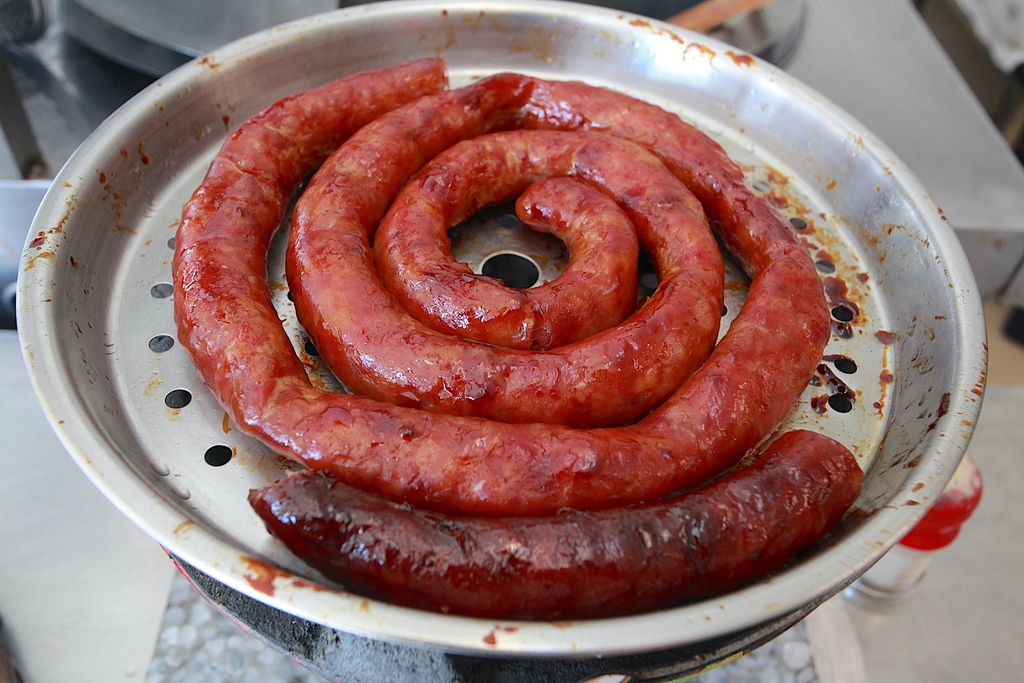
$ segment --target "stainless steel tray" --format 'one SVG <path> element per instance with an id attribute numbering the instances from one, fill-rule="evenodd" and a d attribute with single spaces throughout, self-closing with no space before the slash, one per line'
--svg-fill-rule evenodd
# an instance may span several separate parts
<path id="1" fill-rule="evenodd" d="M 986 363 L 981 306 L 962 250 L 932 199 L 888 149 L 841 110 L 785 74 L 724 44 L 626 13 L 561 2 L 397 2 L 356 7 L 301 21 L 246 38 L 178 69 L 145 90 L 108 119 L 69 160 L 42 203 L 24 252 L 18 301 L 25 360 L 59 438 L 96 486 L 132 520 L 175 555 L 222 584 L 281 610 L 346 632 L 407 644 L 476 654 L 578 657 L 642 652 L 711 640 L 786 615 L 838 591 L 865 570 L 923 514 L 950 476 L 968 443 L 980 406 Z M 276 99 L 354 71 L 431 55 L 446 58 L 454 86 L 503 69 L 549 78 L 575 78 L 618 89 L 677 111 L 723 144 L 747 169 L 750 182 L 794 221 L 823 274 L 845 288 L 839 308 L 855 303 L 857 314 L 832 340 L 826 353 L 855 359 L 855 374 L 836 373 L 855 395 L 851 406 L 823 404 L 828 386 L 810 386 L 788 423 L 824 431 L 852 447 L 867 471 L 863 495 L 833 537 L 769 580 L 712 600 L 634 617 L 580 622 L 500 622 L 433 614 L 362 599 L 324 582 L 269 536 L 245 500 L 248 490 L 278 479 L 289 464 L 236 431 L 197 377 L 175 337 L 169 293 L 171 245 L 181 209 L 230 129 Z M 283 315 L 301 350 L 302 337 L 289 309 L 278 244 L 269 273 Z M 732 308 L 742 300 L 742 285 L 732 278 Z"/>

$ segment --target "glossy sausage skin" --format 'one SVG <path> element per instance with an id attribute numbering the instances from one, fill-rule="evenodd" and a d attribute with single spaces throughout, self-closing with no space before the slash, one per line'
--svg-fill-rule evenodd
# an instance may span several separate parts
<path id="1" fill-rule="evenodd" d="M 223 144 L 205 177 L 184 208 L 176 236 L 173 268 L 175 321 L 180 342 L 187 349 L 201 377 L 241 425 L 270 418 L 264 411 L 275 382 L 309 384 L 304 369 L 274 308 L 267 283 L 267 248 L 299 183 L 340 144 L 366 123 L 419 96 L 441 90 L 447 86 L 444 61 L 431 59 L 359 73 L 278 101 L 241 125 Z"/>
<path id="2" fill-rule="evenodd" d="M 434 173 L 422 172 L 402 190 L 374 237 L 374 257 L 382 282 L 412 317 L 436 330 L 496 346 L 527 350 L 547 350 L 583 339 L 622 322 L 636 308 L 636 285 L 639 251 L 635 227 L 623 210 L 609 197 L 588 184 L 565 177 L 550 178 L 527 187 L 516 203 L 516 215 L 535 231 L 551 233 L 562 240 L 569 252 L 568 263 L 556 279 L 525 289 L 514 289 L 491 277 L 475 277 L 467 264 L 454 260 L 446 231 L 486 206 L 502 203 L 516 197 L 496 189 L 519 190 L 489 178 L 487 183 L 453 165 L 438 170 L 438 160 L 433 161 Z M 455 183 L 473 178 L 467 189 L 472 196 L 457 201 L 452 197 Z"/>
<path id="3" fill-rule="evenodd" d="M 320 130 L 322 117 L 350 104 L 360 110 L 443 87 L 443 64 L 431 62 L 368 74 L 341 86 L 342 95 L 311 117 L 301 108 L 273 107 L 291 115 L 264 128 L 262 120 L 244 126 L 231 140 L 182 214 L 174 263 L 175 313 L 180 338 L 203 378 L 239 428 L 282 454 L 358 487 L 435 510 L 493 515 L 544 515 L 566 508 L 589 509 L 653 500 L 695 485 L 735 464 L 776 430 L 813 375 L 829 333 L 829 314 L 815 267 L 784 222 L 762 199 L 742 186 L 742 176 L 717 145 L 673 115 L 650 113 L 650 105 L 598 88 L 571 83 L 580 111 L 571 115 L 553 104 L 552 85 L 517 75 L 498 75 L 465 89 L 427 96 L 374 120 L 349 141 L 368 153 L 393 152 L 388 168 L 368 163 L 328 171 L 371 181 L 344 187 L 339 193 L 359 197 L 358 220 L 378 220 L 387 211 L 377 192 L 383 183 L 389 197 L 431 156 L 408 141 L 408 124 L 465 120 L 460 133 L 506 128 L 529 114 L 523 125 L 569 128 L 593 125 L 615 131 L 628 118 L 630 135 L 643 145 L 666 137 L 670 159 L 675 174 L 699 189 L 708 212 L 753 279 L 748 300 L 709 359 L 675 394 L 641 421 L 629 426 L 589 430 L 546 424 L 506 424 L 477 418 L 439 415 L 351 395 L 331 393 L 312 386 L 273 307 L 266 284 L 266 249 L 293 188 L 318 160 L 296 151 L 290 140 Z M 365 244 L 355 239 L 321 251 L 328 266 L 363 259 Z M 460 138 L 425 126 L 417 144 L 444 149 Z M 308 288 L 313 311 L 329 311 L 337 286 Z M 327 201 L 334 191 L 324 182 L 318 199 Z M 266 135 L 283 141 L 271 149 L 263 143 Z M 278 153 L 288 162 L 278 173 Z"/>
<path id="4" fill-rule="evenodd" d="M 518 130 L 489 134 L 460 142 L 430 161 L 398 197 L 390 215 L 406 221 L 431 219 L 442 236 L 447 225 L 475 212 L 481 205 L 516 197 L 532 183 L 550 177 L 579 177 L 617 199 L 636 228 L 641 243 L 648 248 L 660 279 L 659 288 L 643 307 L 621 325 L 572 344 L 542 352 L 516 351 L 453 338 L 419 323 L 387 292 L 376 273 L 370 243 L 376 224 L 350 220 L 365 204 L 366 191 L 339 194 L 353 183 L 337 169 L 363 165 L 363 144 L 377 151 L 394 137 L 378 135 L 372 123 L 338 151 L 310 182 L 296 206 L 291 235 L 295 258 L 288 258 L 289 280 L 298 316 L 328 366 L 356 394 L 449 415 L 484 417 L 510 423 L 542 422 L 580 427 L 602 427 L 633 422 L 661 403 L 711 354 L 721 319 L 723 268 L 721 256 L 702 210 L 690 192 L 649 152 L 623 139 L 592 132 Z M 424 130 L 410 127 L 404 135 L 421 139 Z M 384 226 L 397 225 L 385 217 Z"/>
<path id="5" fill-rule="evenodd" d="M 796 431 L 783 434 L 750 465 L 669 501 L 591 512 L 570 511 L 544 518 L 482 518 L 446 516 L 394 503 L 307 471 L 250 494 L 250 502 L 272 532 L 298 556 L 330 579 L 360 594 L 412 607 L 479 617 L 530 619 L 585 619 L 641 613 L 724 593 L 773 573 L 832 528 L 856 498 L 863 474 L 853 455 L 835 441 L 811 432 Z"/>

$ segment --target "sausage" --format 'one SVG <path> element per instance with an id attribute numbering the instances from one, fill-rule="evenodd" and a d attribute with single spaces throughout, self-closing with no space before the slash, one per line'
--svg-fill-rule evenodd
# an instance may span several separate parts
<path id="1" fill-rule="evenodd" d="M 467 415 L 517 423 L 540 421 L 577 427 L 601 427 L 636 421 L 665 400 L 708 357 L 717 336 L 721 314 L 724 275 L 721 255 L 702 210 L 690 192 L 652 155 L 626 140 L 597 133 L 519 130 L 490 134 L 459 142 L 429 163 L 399 196 L 391 215 L 404 222 L 397 229 L 407 234 L 406 220 L 432 220 L 438 232 L 484 205 L 519 195 L 530 184 L 550 176 L 578 176 L 619 200 L 651 255 L 661 281 L 655 294 L 624 324 L 575 343 L 544 352 L 531 353 L 487 346 L 438 333 L 416 320 L 390 296 L 377 275 L 370 245 L 377 224 L 370 220 L 355 221 L 349 217 L 362 214 L 370 191 L 339 192 L 356 181 L 342 169 L 362 167 L 368 150 L 375 158 L 393 140 L 377 133 L 376 122 L 364 128 L 320 169 L 296 204 L 287 266 L 297 315 L 328 366 L 355 394 L 450 415 Z M 403 134 L 421 140 L 424 130 L 410 127 Z M 453 125 L 445 118 L 434 127 Z"/>
<path id="2" fill-rule="evenodd" d="M 305 372 L 274 309 L 266 281 L 267 248 L 299 183 L 351 134 L 386 111 L 425 94 L 436 92 L 447 86 L 444 61 L 429 59 L 356 74 L 278 101 L 241 125 L 224 143 L 203 180 L 186 205 L 176 234 L 173 270 L 175 319 L 179 338 L 205 382 L 221 402 L 230 406 L 240 424 L 256 418 L 256 406 L 245 404 L 250 381 L 273 383 L 271 377 L 305 377 Z"/>
<path id="3" fill-rule="evenodd" d="M 473 183 L 467 189 L 482 196 L 456 201 L 451 182 L 469 177 L 451 168 L 444 178 L 421 173 L 396 199 L 374 236 L 374 259 L 382 282 L 409 315 L 438 331 L 505 348 L 547 350 L 583 339 L 620 323 L 636 309 L 639 245 L 632 221 L 613 200 L 590 185 L 565 177 L 550 178 L 527 187 L 516 202 L 516 212 L 521 221 L 535 230 L 553 234 L 566 244 L 570 257 L 558 278 L 529 289 L 513 289 L 490 277 L 475 277 L 467 264 L 454 260 L 446 230 L 483 208 L 515 197 L 496 195 L 494 183 Z"/>
<path id="4" fill-rule="evenodd" d="M 438 511 L 493 515 L 545 515 L 564 508 L 591 509 L 653 500 L 692 486 L 734 465 L 776 429 L 813 375 L 829 333 L 828 310 L 814 265 L 783 221 L 764 200 L 740 185 L 719 146 L 671 114 L 634 116 L 623 105 L 649 111 L 642 102 L 601 89 L 573 83 L 577 112 L 551 106 L 551 87 L 526 77 L 505 73 L 463 89 L 424 96 L 365 125 L 331 159 L 348 158 L 359 147 L 389 161 L 339 169 L 327 162 L 325 178 L 340 171 L 371 182 L 345 187 L 344 194 L 361 199 L 354 217 L 376 222 L 388 208 L 379 195 L 394 197 L 407 179 L 432 156 L 423 151 L 446 148 L 463 136 L 521 125 L 570 129 L 590 126 L 616 131 L 629 119 L 624 135 L 642 145 L 661 140 L 689 145 L 670 149 L 669 169 L 703 193 L 704 208 L 752 278 L 748 300 L 710 357 L 668 400 L 634 425 L 586 430 L 554 424 L 507 424 L 474 417 L 440 415 L 357 396 L 327 392 L 312 386 L 272 306 L 265 280 L 266 246 L 279 223 L 287 197 L 303 173 L 278 173 L 270 155 L 245 143 L 267 134 L 258 122 L 235 135 L 183 212 L 174 258 L 175 312 L 180 338 L 204 380 L 240 429 L 278 452 L 357 487 Z M 411 77 L 372 76 L 352 88 L 352 107 L 379 101 L 392 104 L 398 89 L 415 98 Z M 298 286 L 312 311 L 302 324 L 318 328 L 339 287 Z M 274 120 L 281 137 L 322 125 L 298 109 L 291 120 Z M 358 239 L 323 252 L 331 268 L 365 247 Z M 342 192 L 314 179 L 318 201 Z M 458 123 L 457 135 L 428 124 L 439 120 Z M 414 143 L 404 131 L 409 123 L 422 126 Z M 290 271 L 303 251 L 301 244 L 288 257 Z M 242 167 L 261 167 L 259 173 L 243 173 Z"/>
<path id="5" fill-rule="evenodd" d="M 450 516 L 421 510 L 360 491 L 307 470 L 249 495 L 251 505 L 272 531 L 290 550 L 328 578 L 357 593 L 400 605 L 477 617 L 525 619 L 592 619 L 641 613 L 728 592 L 774 572 L 832 528 L 852 504 L 863 475 L 855 457 L 839 443 L 810 431 L 787 431 L 750 464 L 696 490 L 663 502 L 590 512 L 573 511 L 542 518 L 489 518 Z"/>

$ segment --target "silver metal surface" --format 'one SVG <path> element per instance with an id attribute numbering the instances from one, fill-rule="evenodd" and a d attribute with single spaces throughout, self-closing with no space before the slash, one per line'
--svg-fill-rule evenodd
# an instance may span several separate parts
<path id="1" fill-rule="evenodd" d="M 974 268 L 983 299 L 1024 307 L 1024 271 L 1019 270 L 1024 258 L 1024 169 L 969 87 L 915 8 L 904 0 L 862 0 L 858 2 L 815 2 L 799 49 L 786 69 L 869 127 L 919 177 L 956 231 Z"/>
<path id="2" fill-rule="evenodd" d="M 239 41 L 170 74 L 137 96 L 95 132 L 64 167 L 40 208 L 22 263 L 19 311 L 26 361 L 57 434 L 94 483 L 131 519 L 180 558 L 230 588 L 304 619 L 354 634 L 472 654 L 577 657 L 641 652 L 712 640 L 811 605 L 854 580 L 918 519 L 952 473 L 971 435 L 984 384 L 985 356 L 981 308 L 963 252 L 932 200 L 890 151 L 830 102 L 769 65 L 739 57 L 733 47 L 628 15 L 565 3 L 395 2 L 359 7 L 305 20 Z M 862 497 L 834 535 L 773 578 L 719 598 L 637 617 L 568 623 L 500 622 L 438 615 L 365 600 L 326 584 L 268 535 L 244 499 L 249 489 L 277 479 L 288 465 L 236 431 L 199 381 L 181 347 L 149 346 L 153 338 L 174 336 L 170 299 L 161 297 L 170 278 L 170 245 L 181 209 L 228 132 L 268 103 L 346 73 L 434 54 L 447 58 L 454 86 L 502 69 L 553 78 L 579 78 L 625 91 L 679 112 L 714 137 L 747 168 L 750 181 L 791 217 L 809 225 L 800 232 L 812 254 L 847 290 L 844 298 L 858 306 L 848 338 L 834 337 L 826 352 L 855 359 L 858 371 L 843 378 L 856 395 L 851 412 L 813 409 L 827 388 L 810 386 L 787 424 L 821 430 L 848 444 L 868 470 Z M 279 255 L 268 272 L 282 312 L 300 350 L 304 341 L 288 307 Z M 229 447 L 234 457 L 222 468 L 205 464 L 204 453 L 217 444 Z M 170 408 L 165 399 L 177 390 L 188 391 L 191 402 Z"/>
<path id="3" fill-rule="evenodd" d="M 257 31 L 333 9 L 363 4 L 349 0 L 164 0 L 160 2 L 140 2 L 136 0 L 56 0 L 62 22 L 78 40 L 115 61 L 157 76 L 235 40 Z M 780 65 L 790 58 L 802 32 L 806 13 L 806 0 L 777 0 L 766 7 L 737 15 L 711 33 L 715 37 Z M 696 5 L 701 0 L 591 0 L 585 4 L 606 7 L 664 20 Z"/>
<path id="4" fill-rule="evenodd" d="M 16 329 L 16 291 L 21 253 L 30 227 L 39 204 L 50 185 L 50 180 L 35 180 L 29 181 L 0 179 L 0 329 Z"/>

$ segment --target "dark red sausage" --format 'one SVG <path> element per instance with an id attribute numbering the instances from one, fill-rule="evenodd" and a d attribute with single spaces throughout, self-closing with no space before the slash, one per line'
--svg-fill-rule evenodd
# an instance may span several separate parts
<path id="1" fill-rule="evenodd" d="M 308 470 L 250 494 L 251 504 L 271 529 L 295 554 L 329 578 L 358 593 L 412 607 L 480 617 L 528 619 L 587 619 L 645 612 L 730 591 L 772 573 L 832 528 L 855 499 L 863 475 L 853 455 L 832 439 L 801 430 L 782 435 L 750 465 L 671 501 L 592 512 L 568 512 L 545 518 L 483 518 L 447 516 L 419 510 L 344 486 Z"/>
<path id="2" fill-rule="evenodd" d="M 568 247 L 570 258 L 558 278 L 528 289 L 513 289 L 490 277 L 474 277 L 472 269 L 452 256 L 447 230 L 484 207 L 514 198 L 499 195 L 492 177 L 485 183 L 451 163 L 444 173 L 422 174 L 402 190 L 374 236 L 374 260 L 383 283 L 410 315 L 433 329 L 505 348 L 546 350 L 583 339 L 622 322 L 636 307 L 638 248 L 636 231 L 630 219 L 611 198 L 587 184 L 563 176 L 538 182 L 526 189 L 516 203 L 518 218 L 535 230 L 556 235 Z M 453 201 L 453 183 L 472 178 L 468 191 L 477 195 L 471 200 Z"/>
<path id="3" fill-rule="evenodd" d="M 580 341 L 545 352 L 525 352 L 483 345 L 436 332 L 416 320 L 390 295 L 377 276 L 370 244 L 377 223 L 351 219 L 366 212 L 368 189 L 344 193 L 356 180 L 346 169 L 366 166 L 369 149 L 375 158 L 395 140 L 393 134 L 380 135 L 376 121 L 360 131 L 319 170 L 295 206 L 287 271 L 298 317 L 329 367 L 353 392 L 376 399 L 446 414 L 485 417 L 506 422 L 542 422 L 580 427 L 611 426 L 635 421 L 663 402 L 711 354 L 721 318 L 723 271 L 721 255 L 699 204 L 657 158 L 626 140 L 601 134 L 552 131 L 512 131 L 485 135 L 458 143 L 432 160 L 399 196 L 394 210 L 402 220 L 432 220 L 439 232 L 484 205 L 516 197 L 532 183 L 550 176 L 579 176 L 617 199 L 650 253 L 660 279 L 659 288 L 646 304 L 623 324 Z M 404 136 L 423 139 L 422 128 L 406 128 Z M 384 175 L 387 162 L 377 160 L 377 173 Z M 454 125 L 445 118 L 434 124 L 435 128 Z"/>
<path id="4" fill-rule="evenodd" d="M 356 74 L 281 100 L 242 124 L 223 144 L 204 179 L 185 206 L 176 236 L 173 270 L 175 319 L 179 338 L 208 386 L 241 424 L 259 419 L 262 401 L 251 388 L 254 382 L 271 389 L 275 378 L 290 377 L 306 383 L 305 369 L 297 356 L 273 306 L 266 279 L 268 245 L 298 184 L 352 133 L 381 114 L 419 96 L 443 89 L 447 84 L 444 61 L 432 59 Z"/>
<path id="5" fill-rule="evenodd" d="M 175 313 L 181 339 L 202 376 L 239 428 L 287 456 L 360 487 L 433 509 L 497 515 L 539 515 L 567 508 L 589 509 L 652 500 L 693 485 L 733 465 L 778 427 L 814 372 L 829 334 L 828 312 L 814 266 L 782 219 L 757 195 L 744 188 L 720 147 L 671 114 L 631 117 L 627 104 L 647 111 L 648 104 L 578 83 L 572 88 L 587 94 L 572 117 L 555 111 L 539 81 L 505 74 L 466 89 L 424 98 L 372 122 L 373 140 L 355 136 L 352 144 L 392 161 L 338 170 L 371 181 L 346 188 L 345 196 L 365 199 L 355 218 L 382 217 L 387 207 L 378 205 L 378 184 L 388 185 L 385 195 L 396 195 L 403 181 L 426 161 L 408 139 L 407 123 L 424 124 L 417 145 L 446 147 L 450 141 L 429 125 L 432 120 L 464 117 L 481 130 L 508 127 L 528 109 L 548 118 L 527 125 L 616 127 L 629 117 L 635 139 L 686 140 L 671 155 L 693 153 L 695 161 L 671 157 L 677 174 L 700 188 L 711 216 L 722 225 L 720 237 L 736 251 L 753 279 L 746 304 L 709 360 L 664 404 L 634 426 L 585 431 L 544 424 L 511 425 L 474 418 L 438 415 L 355 396 L 325 392 L 311 385 L 272 306 L 266 284 L 266 247 L 279 222 L 299 164 L 289 163 L 280 174 L 272 159 L 260 164 L 259 176 L 238 170 L 251 164 L 248 140 L 261 149 L 264 135 L 285 139 L 321 124 L 298 109 L 280 108 L 291 115 L 267 132 L 258 120 L 235 135 L 182 215 L 175 259 Z M 394 100 L 396 91 L 415 94 L 410 68 L 351 82 L 351 105 L 361 107 Z M 365 249 L 357 239 L 322 254 L 333 264 Z M 329 310 L 337 286 L 309 291 L 315 309 Z M 285 148 L 285 158 L 311 161 Z M 327 201 L 332 189 L 324 184 L 320 197 Z"/>

